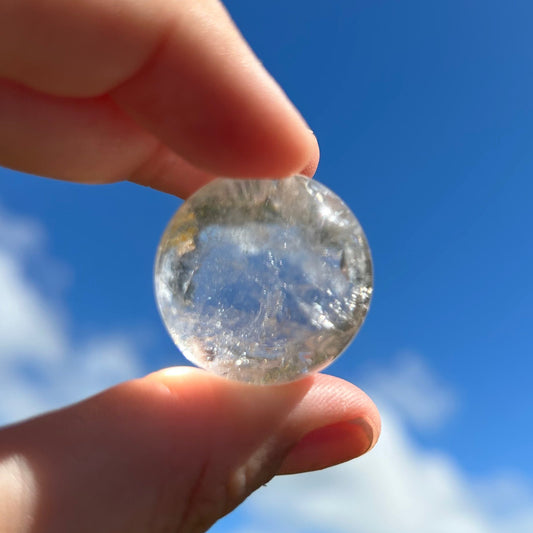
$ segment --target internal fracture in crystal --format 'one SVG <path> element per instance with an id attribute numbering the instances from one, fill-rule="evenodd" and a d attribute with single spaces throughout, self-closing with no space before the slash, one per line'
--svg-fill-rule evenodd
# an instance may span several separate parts
<path id="1" fill-rule="evenodd" d="M 159 310 L 170 335 L 185 357 L 202 368 L 229 378 L 256 384 L 280 383 L 295 380 L 310 372 L 321 370 L 336 358 L 356 335 L 367 313 L 372 291 L 372 269 L 370 253 L 364 233 L 356 218 L 340 198 L 320 183 L 302 176 L 277 180 L 242 180 L 221 178 L 211 182 L 188 199 L 171 219 L 158 248 L 155 269 L 155 289 Z"/>

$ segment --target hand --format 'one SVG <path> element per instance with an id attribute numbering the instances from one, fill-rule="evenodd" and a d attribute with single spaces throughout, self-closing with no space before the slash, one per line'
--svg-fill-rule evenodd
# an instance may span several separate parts
<path id="1" fill-rule="evenodd" d="M 281 177 L 300 171 L 312 176 L 319 157 L 315 138 L 285 96 L 256 60 L 222 7 L 216 0 L 77 0 L 48 0 L 44 2 L 21 1 L 0 3 L 0 164 L 28 172 L 64 179 L 94 183 L 128 179 L 185 197 L 214 176 Z M 175 367 L 120 385 L 76 405 L 0 430 L 0 532 L 146 533 L 204 531 L 275 474 L 301 472 L 330 466 L 365 453 L 378 439 L 380 422 L 376 408 L 362 391 L 340 379 L 319 374 L 282 386 L 256 387 L 227 381 L 197 369 Z"/>

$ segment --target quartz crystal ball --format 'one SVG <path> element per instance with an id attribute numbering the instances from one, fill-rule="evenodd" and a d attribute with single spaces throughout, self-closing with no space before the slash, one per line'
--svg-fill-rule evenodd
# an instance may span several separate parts
<path id="1" fill-rule="evenodd" d="M 243 180 L 222 178 L 212 181 L 186 200 L 170 221 L 158 248 L 155 267 L 155 293 L 160 313 L 172 338 L 185 357 L 197 365 L 219 375 L 254 384 L 266 384 L 288 382 L 324 368 L 341 353 L 355 336 L 367 313 L 372 292 L 372 268 L 369 248 L 360 224 L 342 200 L 322 184 L 301 175 L 279 180 Z"/>

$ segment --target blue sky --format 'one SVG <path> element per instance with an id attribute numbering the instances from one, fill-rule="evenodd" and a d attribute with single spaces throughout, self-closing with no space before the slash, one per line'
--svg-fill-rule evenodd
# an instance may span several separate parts
<path id="1" fill-rule="evenodd" d="M 529 2 L 454 1 L 364 2 L 272 1 L 263 3 L 232 0 L 226 4 L 247 39 L 302 112 L 319 139 L 323 156 L 316 177 L 340 195 L 356 213 L 370 241 L 375 265 L 375 295 L 366 324 L 348 351 L 329 370 L 367 388 L 384 412 L 384 440 L 369 457 L 326 472 L 277 480 L 214 528 L 214 532 L 321 531 L 364 531 L 368 533 L 521 532 L 533 527 L 533 460 L 532 334 L 533 200 L 533 5 Z M 5 287 L 0 316 L 12 322 L 0 326 L 0 390 L 7 399 L 0 410 L 0 423 L 70 401 L 110 384 L 167 365 L 183 363 L 161 325 L 153 299 L 152 266 L 158 239 L 180 200 L 129 184 L 89 187 L 44 180 L 0 169 L 0 284 Z M 314 514 L 302 508 L 301 501 L 316 502 Z M 15 318 L 8 303 L 22 309 Z"/>

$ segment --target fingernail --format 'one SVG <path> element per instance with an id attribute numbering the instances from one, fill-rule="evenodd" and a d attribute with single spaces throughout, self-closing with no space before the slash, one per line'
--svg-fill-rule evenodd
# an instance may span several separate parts
<path id="1" fill-rule="evenodd" d="M 318 166 L 319 161 L 320 157 L 320 151 L 317 139 L 313 132 L 309 128 L 309 133 L 312 137 L 314 146 L 311 152 L 311 156 L 306 165 L 302 170 L 301 168 L 300 174 L 311 178 L 315 173 Z"/>
<path id="2" fill-rule="evenodd" d="M 304 436 L 292 449 L 286 458 L 279 473 L 283 474 L 296 473 L 321 469 L 341 463 L 363 455 L 374 446 L 376 438 L 376 433 L 371 425 L 366 419 L 359 418 L 350 421 L 346 421 L 317 429 Z"/>
<path id="3" fill-rule="evenodd" d="M 374 446 L 376 438 L 376 433 L 374 429 L 370 423 L 366 419 L 360 418 L 349 422 L 350 424 L 355 425 L 362 431 L 365 433 L 368 443 L 368 447 L 363 451 L 361 455 L 367 452 Z"/>

